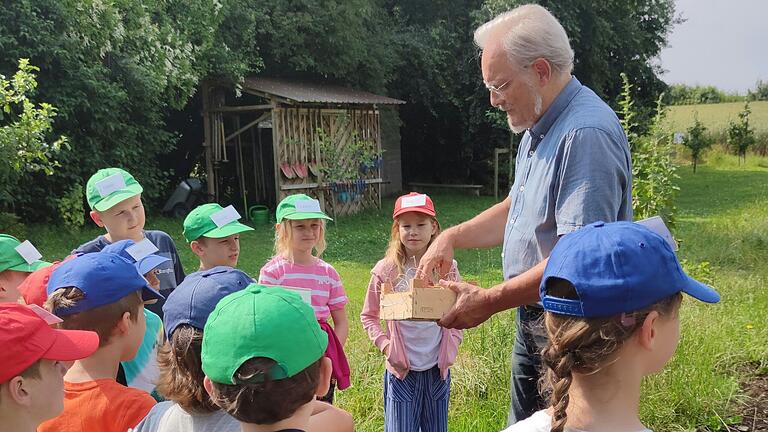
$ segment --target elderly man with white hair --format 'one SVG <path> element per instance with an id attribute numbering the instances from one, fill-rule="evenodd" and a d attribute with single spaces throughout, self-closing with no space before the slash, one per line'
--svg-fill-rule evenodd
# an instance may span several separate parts
<path id="1" fill-rule="evenodd" d="M 496 17 L 475 30 L 474 38 L 482 53 L 481 69 L 484 82 L 490 93 L 490 104 L 505 112 L 511 131 L 523 134 L 515 164 L 515 180 L 507 198 L 468 221 L 444 231 L 432 244 L 420 262 L 419 272 L 426 275 L 446 274 L 452 262 L 454 249 L 493 247 L 503 244 L 502 259 L 504 282 L 487 289 L 463 283 L 440 282 L 458 293 L 457 304 L 439 323 L 445 327 L 467 328 L 479 325 L 495 313 L 517 307 L 517 328 L 512 356 L 511 399 L 508 424 L 515 424 L 544 406 L 537 388 L 540 365 L 539 351 L 545 341 L 540 325 L 539 284 L 550 253 L 559 238 L 595 221 L 632 220 L 631 163 L 627 139 L 615 112 L 592 91 L 571 75 L 574 55 L 565 31 L 557 19 L 539 5 L 524 5 Z"/>

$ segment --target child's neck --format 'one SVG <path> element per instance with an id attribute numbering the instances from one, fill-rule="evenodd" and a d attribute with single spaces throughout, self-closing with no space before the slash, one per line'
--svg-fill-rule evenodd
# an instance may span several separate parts
<path id="1" fill-rule="evenodd" d="M 27 410 L 22 407 L 17 405 L 13 406 L 8 402 L 4 402 L 0 407 L 0 419 L 2 419 L 2 430 L 25 432 L 35 432 L 39 424 L 36 422 L 27 415 Z"/>
<path id="2" fill-rule="evenodd" d="M 312 255 L 311 250 L 291 250 L 292 255 L 293 263 L 301 265 L 310 265 L 314 263 L 316 258 Z"/>
<path id="3" fill-rule="evenodd" d="M 574 374 L 572 383 L 569 390 L 570 402 L 567 411 L 567 427 L 575 429 L 593 432 L 614 431 L 641 431 L 645 428 L 639 419 L 640 390 L 642 378 L 642 373 L 634 373 L 625 369 L 621 374 L 615 373 L 622 366 L 616 364 L 605 367 L 603 371 L 590 375 Z"/>
<path id="4" fill-rule="evenodd" d="M 405 266 L 408 267 L 412 265 L 418 266 L 422 257 L 425 253 L 427 248 L 415 251 L 407 248 L 405 248 L 406 255 L 406 259 Z"/>
<path id="5" fill-rule="evenodd" d="M 104 238 L 110 243 L 114 243 L 118 241 L 125 240 L 131 240 L 135 242 L 139 242 L 145 238 L 143 231 L 141 231 L 133 237 L 119 238 L 117 238 L 110 233 L 108 231 L 104 236 Z"/>
<path id="6" fill-rule="evenodd" d="M 304 431 L 308 430 L 310 417 L 312 412 L 313 401 L 310 402 L 298 408 L 292 416 L 276 423 L 267 425 L 262 425 L 247 423 L 240 423 L 242 432 L 269 432 L 280 431 L 286 429 L 295 429 Z"/>
<path id="7" fill-rule="evenodd" d="M 92 355 L 84 359 L 76 361 L 73 365 L 67 372 L 64 378 L 66 382 L 77 383 L 109 378 L 112 379 L 116 378 L 121 357 L 120 347 L 111 343 L 106 346 L 100 348 Z"/>

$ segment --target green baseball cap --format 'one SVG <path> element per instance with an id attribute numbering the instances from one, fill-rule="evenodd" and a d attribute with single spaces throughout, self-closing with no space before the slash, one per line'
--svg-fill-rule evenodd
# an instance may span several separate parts
<path id="1" fill-rule="evenodd" d="M 127 199 L 140 194 L 143 192 L 143 188 L 129 172 L 119 168 L 106 168 L 98 171 L 93 175 L 89 179 L 86 186 L 86 195 L 89 206 L 93 210 L 104 211 Z"/>
<path id="2" fill-rule="evenodd" d="M 52 265 L 51 263 L 40 260 L 41 256 L 37 250 L 29 241 L 21 242 L 16 238 L 10 235 L 4 234 L 0 234 L 0 272 L 7 270 L 11 270 L 30 273 L 44 267 Z"/>
<path id="3" fill-rule="evenodd" d="M 216 203 L 211 203 L 198 206 L 188 214 L 183 223 L 183 234 L 188 243 L 203 236 L 211 238 L 222 238 L 239 233 L 252 230 L 254 229 L 237 221 L 242 217 L 232 205 L 225 208 Z"/>
<path id="4" fill-rule="evenodd" d="M 269 358 L 277 362 L 269 374 L 271 380 L 278 380 L 294 376 L 322 358 L 328 345 L 328 336 L 320 327 L 311 306 L 304 302 L 299 295 L 281 288 L 253 283 L 242 290 L 228 295 L 219 301 L 204 327 L 201 358 L 203 372 L 214 382 L 231 385 L 240 383 L 235 380 L 235 373 L 247 360 L 257 357 Z"/>
<path id="5" fill-rule="evenodd" d="M 276 220 L 278 224 L 285 219 L 291 220 L 320 219 L 333 220 L 323 212 L 320 207 L 319 201 L 304 194 L 295 194 L 286 197 L 278 204 L 276 212 Z"/>

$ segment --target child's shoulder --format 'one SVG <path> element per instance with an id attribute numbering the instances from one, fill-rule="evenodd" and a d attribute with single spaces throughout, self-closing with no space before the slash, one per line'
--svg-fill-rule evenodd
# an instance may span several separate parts
<path id="1" fill-rule="evenodd" d="M 397 276 L 398 267 L 396 263 L 392 260 L 388 258 L 383 258 L 377 262 L 371 271 L 372 274 L 383 278 L 388 277 L 393 277 Z"/>
<path id="2" fill-rule="evenodd" d="M 163 250 L 162 245 L 172 245 L 175 249 L 175 243 L 171 236 L 163 231 L 157 230 L 145 230 L 144 233 L 145 237 L 149 239 L 158 249 Z"/>
<path id="3" fill-rule="evenodd" d="M 71 254 L 80 253 L 86 253 L 99 252 L 105 247 L 109 244 L 104 236 L 105 235 L 100 235 L 95 238 L 87 242 L 82 244 L 72 251 Z"/>

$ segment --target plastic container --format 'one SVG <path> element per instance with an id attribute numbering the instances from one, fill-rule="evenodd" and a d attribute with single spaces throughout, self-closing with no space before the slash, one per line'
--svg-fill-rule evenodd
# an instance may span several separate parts
<path id="1" fill-rule="evenodd" d="M 269 223 L 269 207 L 262 205 L 254 205 L 249 208 L 248 213 L 250 218 L 254 225 L 265 225 Z"/>

